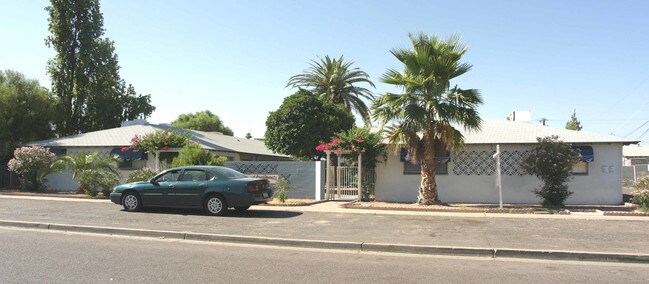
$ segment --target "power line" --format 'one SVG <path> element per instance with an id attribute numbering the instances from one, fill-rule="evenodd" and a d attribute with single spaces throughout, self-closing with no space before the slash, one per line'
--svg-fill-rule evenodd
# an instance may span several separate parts
<path id="1" fill-rule="evenodd" d="M 628 133 L 629 134 L 622 136 L 625 137 L 626 137 L 630 135 L 647 124 L 649 123 L 649 120 L 647 121 L 632 131 Z M 646 131 L 645 132 L 646 134 Z M 644 133 L 643 134 L 644 136 Z"/>

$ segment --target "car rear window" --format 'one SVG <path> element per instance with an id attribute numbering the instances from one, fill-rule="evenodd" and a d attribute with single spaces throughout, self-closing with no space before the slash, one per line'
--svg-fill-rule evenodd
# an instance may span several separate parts
<path id="1" fill-rule="evenodd" d="M 218 174 L 218 175 L 223 176 L 229 179 L 235 179 L 243 178 L 247 177 L 243 174 L 235 170 L 227 168 L 219 168 L 214 171 Z"/>

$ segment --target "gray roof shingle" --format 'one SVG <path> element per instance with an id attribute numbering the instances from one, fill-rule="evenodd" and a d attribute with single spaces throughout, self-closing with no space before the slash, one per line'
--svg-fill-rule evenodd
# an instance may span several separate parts
<path id="1" fill-rule="evenodd" d="M 136 135 L 140 136 L 160 130 L 167 129 L 189 132 L 191 140 L 200 144 L 205 149 L 219 151 L 245 153 L 263 155 L 287 157 L 284 155 L 274 153 L 265 146 L 263 141 L 235 137 L 229 136 L 214 132 L 208 132 L 198 131 L 152 124 L 145 125 L 134 125 L 102 130 L 64 137 L 32 142 L 26 144 L 26 146 L 65 147 L 120 147 L 129 146 L 132 138 Z"/>

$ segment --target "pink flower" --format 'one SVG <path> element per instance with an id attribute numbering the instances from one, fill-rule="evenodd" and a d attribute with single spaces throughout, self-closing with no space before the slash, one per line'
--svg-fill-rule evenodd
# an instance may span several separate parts
<path id="1" fill-rule="evenodd" d="M 359 143 L 363 142 L 363 139 L 359 136 L 355 138 L 355 142 L 356 141 Z"/>
<path id="2" fill-rule="evenodd" d="M 342 149 L 341 148 L 337 148 L 336 151 L 336 152 L 340 154 L 341 152 L 342 154 Z"/>
<path id="3" fill-rule="evenodd" d="M 168 148 L 169 147 L 165 146 L 164 145 L 163 150 L 168 150 Z"/>
<path id="4" fill-rule="evenodd" d="M 128 151 L 128 147 L 123 147 L 122 146 L 121 151 L 124 152 Z"/>

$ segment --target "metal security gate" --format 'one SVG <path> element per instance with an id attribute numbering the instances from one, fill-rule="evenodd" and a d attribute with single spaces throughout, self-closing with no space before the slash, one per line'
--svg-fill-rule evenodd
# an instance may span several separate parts
<path id="1" fill-rule="evenodd" d="M 337 173 L 336 180 L 335 193 L 336 199 L 351 199 L 358 198 L 359 194 L 358 175 L 358 168 L 356 167 L 340 166 L 342 167 L 337 167 Z"/>

